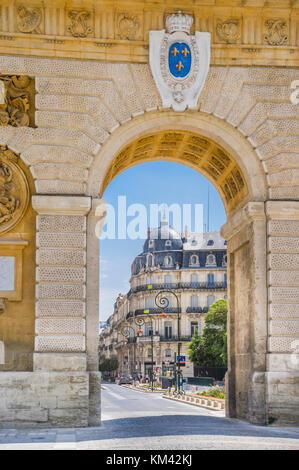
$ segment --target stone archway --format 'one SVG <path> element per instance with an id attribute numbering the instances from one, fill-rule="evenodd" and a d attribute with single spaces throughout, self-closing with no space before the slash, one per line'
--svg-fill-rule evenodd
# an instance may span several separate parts
<path id="1" fill-rule="evenodd" d="M 163 159 L 184 163 L 205 175 L 217 187 L 225 206 L 228 219 L 222 233 L 228 240 L 229 267 L 228 271 L 229 283 L 229 366 L 228 381 L 229 397 L 226 410 L 229 416 L 242 418 L 258 423 L 266 424 L 266 378 L 267 328 L 266 244 L 266 221 L 264 205 L 267 195 L 264 172 L 257 156 L 248 142 L 231 126 L 217 118 L 203 114 L 175 113 L 169 111 L 135 119 L 118 129 L 105 144 L 94 163 L 90 175 L 89 190 L 93 193 L 97 187 L 101 194 L 113 178 L 122 171 L 131 166 L 145 161 Z"/>

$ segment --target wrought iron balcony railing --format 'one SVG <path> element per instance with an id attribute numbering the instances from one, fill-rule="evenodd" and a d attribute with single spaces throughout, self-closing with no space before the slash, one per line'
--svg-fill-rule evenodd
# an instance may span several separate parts
<path id="1" fill-rule="evenodd" d="M 149 308 L 139 309 L 135 310 L 135 316 L 153 314 L 159 314 L 163 313 L 170 314 L 174 313 L 176 314 L 181 313 L 181 308 L 175 307 L 169 307 L 162 310 L 161 308 Z"/>
<path id="2" fill-rule="evenodd" d="M 180 290 L 189 289 L 196 289 L 201 290 L 212 289 L 216 289 L 216 290 L 220 289 L 224 290 L 227 289 L 227 282 L 209 282 L 203 281 L 205 282 L 186 282 L 172 283 L 150 284 L 151 288 L 149 290 L 149 285 L 145 284 L 134 287 L 130 289 L 127 295 L 129 298 L 133 294 L 144 291 L 157 290 L 182 289 Z"/>

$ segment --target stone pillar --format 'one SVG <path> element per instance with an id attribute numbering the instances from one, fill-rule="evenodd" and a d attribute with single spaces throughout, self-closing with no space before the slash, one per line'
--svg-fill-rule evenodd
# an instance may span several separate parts
<path id="1" fill-rule="evenodd" d="M 228 398 L 226 409 L 227 416 L 245 419 L 258 424 L 266 424 L 266 364 L 267 342 L 267 291 L 266 268 L 266 220 L 263 202 L 250 202 L 245 206 L 228 218 L 228 222 L 221 229 L 222 236 L 227 239 L 228 269 L 228 362 L 227 384 Z"/>
<path id="2" fill-rule="evenodd" d="M 87 197 L 33 196 L 32 201 L 34 209 L 37 213 L 37 233 L 36 238 L 37 252 L 36 261 L 37 265 L 36 272 L 36 310 L 34 370 L 79 371 L 86 371 L 86 229 L 87 225 L 86 216 L 91 206 L 91 199 Z"/>
<path id="3" fill-rule="evenodd" d="M 276 425 L 282 424 L 299 425 L 299 249 L 299 201 L 268 201 L 266 205 L 268 245 L 268 289 L 269 333 L 267 363 L 267 391 L 268 423 Z"/>

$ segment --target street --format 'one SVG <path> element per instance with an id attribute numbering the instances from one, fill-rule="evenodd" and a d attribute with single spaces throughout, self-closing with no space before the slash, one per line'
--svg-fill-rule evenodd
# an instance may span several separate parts
<path id="1" fill-rule="evenodd" d="M 102 393 L 102 426 L 97 428 L 47 429 L 0 430 L 0 450 L 11 449 L 44 449 L 111 450 L 129 450 L 133 449 L 156 450 L 233 449 L 299 449 L 299 428 L 260 427 L 235 420 L 225 418 L 223 411 L 212 411 L 182 403 L 178 403 L 162 398 L 161 394 L 153 394 L 135 391 L 113 384 L 105 384 Z"/>

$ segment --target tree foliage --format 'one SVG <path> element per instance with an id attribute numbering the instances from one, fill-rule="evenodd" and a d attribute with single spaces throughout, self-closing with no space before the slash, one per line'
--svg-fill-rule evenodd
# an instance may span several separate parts
<path id="1" fill-rule="evenodd" d="M 117 357 L 106 358 L 105 356 L 101 356 L 100 358 L 99 365 L 99 370 L 103 372 L 111 372 L 117 370 L 119 365 Z"/>
<path id="2" fill-rule="evenodd" d="M 205 327 L 202 335 L 194 335 L 191 340 L 188 351 L 190 360 L 196 365 L 204 366 L 208 367 L 227 366 L 227 300 L 221 299 L 212 304 L 205 318 Z"/>

